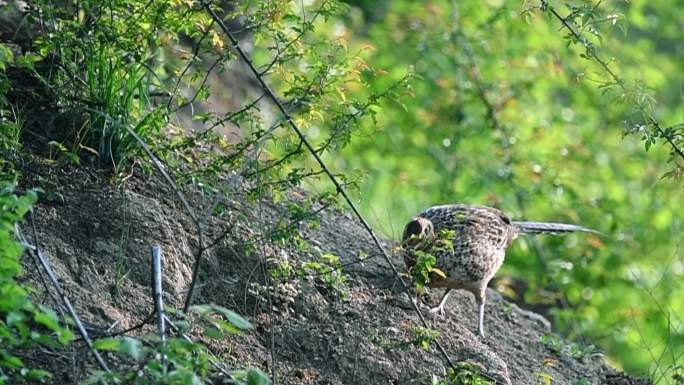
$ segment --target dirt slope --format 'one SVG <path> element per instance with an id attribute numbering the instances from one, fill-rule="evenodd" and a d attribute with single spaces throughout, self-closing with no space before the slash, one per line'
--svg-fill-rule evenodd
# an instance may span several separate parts
<path id="1" fill-rule="evenodd" d="M 270 346 L 273 341 L 278 384 L 425 384 L 445 371 L 444 361 L 433 346 L 428 352 L 410 345 L 418 320 L 384 260 L 377 253 L 363 229 L 348 216 L 333 210 L 322 210 L 319 227 L 302 224 L 299 230 L 310 246 L 298 248 L 267 240 L 251 245 L 250 237 L 270 228 L 282 218 L 288 218 L 284 204 L 263 203 L 259 209 L 237 190 L 226 204 L 230 212 L 223 220 L 211 219 L 207 224 L 207 239 L 212 239 L 228 228 L 228 236 L 207 252 L 201 272 L 201 287 L 196 303 L 217 303 L 241 313 L 256 324 L 256 331 L 214 344 L 214 348 L 231 354 L 230 366 L 256 365 L 270 372 Z M 190 280 L 197 238 L 192 222 L 173 193 L 157 177 L 137 174 L 114 186 L 106 175 L 84 167 L 56 170 L 35 160 L 25 166 L 23 187 L 41 187 L 47 191 L 36 208 L 39 242 L 81 316 L 90 324 L 119 329 L 130 327 L 146 317 L 152 305 L 149 284 L 149 246 L 160 244 L 164 255 L 164 290 L 168 305 L 180 307 Z M 464 292 L 453 295 L 447 307 L 447 318 L 429 319 L 453 360 L 479 363 L 489 374 L 512 384 L 538 384 L 552 378 L 552 384 L 647 384 L 614 372 L 596 355 L 577 360 L 552 351 L 539 342 L 546 332 L 543 320 L 528 314 L 490 290 L 485 322 L 488 338 L 477 337 L 474 299 Z M 270 312 L 258 257 L 265 256 L 273 267 L 275 262 L 297 265 L 322 253 L 338 254 L 343 264 L 352 263 L 363 255 L 371 256 L 367 261 L 346 266 L 348 297 L 344 299 L 321 282 L 321 277 L 301 277 L 278 283 Z M 76 350 L 48 361 L 57 374 L 54 383 L 74 383 L 89 370 L 85 350 Z M 187 190 L 195 209 L 201 213 L 213 203 L 210 197 Z M 39 289 L 35 266 L 26 258 L 27 277 Z M 136 333 L 150 332 L 151 325 Z M 433 292 L 434 302 L 441 292 Z M 402 267 L 398 257 L 393 263 Z M 303 197 L 292 196 L 294 202 Z"/>

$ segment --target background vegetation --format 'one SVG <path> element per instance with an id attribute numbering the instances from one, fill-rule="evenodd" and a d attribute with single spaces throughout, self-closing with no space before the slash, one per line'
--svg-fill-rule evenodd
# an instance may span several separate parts
<path id="1" fill-rule="evenodd" d="M 390 72 L 390 77 L 399 78 L 410 67 L 417 76 L 411 84 L 411 95 L 395 103 L 386 103 L 376 115 L 378 125 L 363 127 L 366 135 L 353 139 L 336 160 L 339 170 L 366 172 L 358 197 L 363 209 L 385 233 L 397 239 L 406 220 L 422 209 L 436 203 L 459 202 L 495 205 L 516 218 L 564 221 L 583 224 L 605 233 L 603 237 L 583 237 L 524 239 L 511 247 L 496 288 L 530 304 L 550 306 L 550 312 L 561 329 L 574 338 L 586 338 L 606 349 L 611 362 L 634 373 L 649 372 L 656 380 L 681 375 L 684 354 L 682 280 L 684 272 L 682 182 L 680 177 L 684 160 L 663 138 L 653 141 L 652 116 L 663 127 L 674 126 L 671 135 L 681 150 L 682 140 L 682 43 L 673 37 L 683 20 L 675 14 L 676 2 L 621 1 L 549 3 L 546 9 L 535 8 L 540 2 L 426 2 L 354 2 L 359 7 L 337 22 L 332 31 L 355 45 L 372 44 L 366 60 Z M 587 40 L 578 41 L 547 8 L 552 6 L 563 18 L 574 14 L 577 28 Z M 618 78 L 613 78 L 593 55 L 597 55 Z M 377 80 L 372 85 L 380 87 L 388 81 Z"/>
<path id="2" fill-rule="evenodd" d="M 228 2 L 211 6 L 238 36 L 257 69 L 280 95 L 285 109 L 346 186 L 356 187 L 356 199 L 375 227 L 396 240 L 405 222 L 423 208 L 437 203 L 464 202 L 498 206 L 516 218 L 575 222 L 602 231 L 605 235 L 520 240 L 510 251 L 495 288 L 533 308 L 549 311 L 563 334 L 600 345 L 614 364 L 636 374 L 646 373 L 658 383 L 681 383 L 684 357 L 682 218 L 683 127 L 681 18 L 678 1 L 577 1 L 573 3 L 488 0 L 484 2 L 432 1 L 308 1 Z M 147 142 L 181 183 L 191 183 L 215 192 L 222 173 L 230 170 L 256 182 L 254 196 L 278 197 L 293 186 L 304 185 L 314 193 L 311 200 L 331 205 L 335 194 L 284 119 L 264 102 L 267 96 L 253 88 L 221 24 L 198 2 L 152 0 L 148 2 L 88 0 L 57 6 L 50 1 L 32 3 L 26 24 L 36 26 L 34 38 L 19 54 L 0 44 L 0 115 L 3 176 L 13 177 L 23 139 L 59 162 L 88 162 L 122 177 L 139 163 L 151 170 L 135 135 Z M 41 85 L 31 92 L 49 95 L 50 125 L 44 115 L 21 111 L 28 97 L 10 86 L 9 66 L 27 72 Z M 279 222 L 274 231 L 278 238 L 298 243 L 296 232 Z M 312 218 L 310 214 L 293 210 L 291 222 Z M 238 79 L 236 87 L 221 87 L 222 76 Z M 4 220 L 10 230 L 23 214 Z M 113 343 L 106 348 L 116 351 L 122 344 Z M 206 364 L 200 363 L 200 377 L 205 375 Z"/>

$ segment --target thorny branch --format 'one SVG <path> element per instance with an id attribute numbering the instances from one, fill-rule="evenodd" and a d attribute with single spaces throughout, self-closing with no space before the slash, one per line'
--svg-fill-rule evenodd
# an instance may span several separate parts
<path id="1" fill-rule="evenodd" d="M 199 39 L 195 45 L 191 59 L 188 62 L 179 76 L 169 99 L 166 106 L 167 110 L 170 110 L 170 107 L 173 100 L 173 97 L 178 91 L 182 80 L 191 67 L 195 62 L 199 56 L 199 52 L 203 41 L 207 37 L 213 26 L 214 21 L 208 26 Z"/>

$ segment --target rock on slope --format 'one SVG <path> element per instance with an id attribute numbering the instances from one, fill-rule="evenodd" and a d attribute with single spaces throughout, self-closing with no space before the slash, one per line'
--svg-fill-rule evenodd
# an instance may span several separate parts
<path id="1" fill-rule="evenodd" d="M 267 240 L 254 243 L 252 236 L 287 217 L 285 206 L 268 203 L 253 205 L 238 190 L 225 205 L 230 208 L 228 218 L 208 220 L 206 239 L 212 239 L 229 228 L 227 237 L 206 253 L 196 303 L 217 303 L 243 314 L 257 326 L 254 331 L 233 339 L 216 343 L 215 348 L 232 354 L 232 366 L 256 365 L 270 372 L 270 348 L 273 341 L 278 384 L 428 384 L 433 375 L 443 375 L 446 364 L 433 346 L 427 352 L 410 344 L 419 321 L 387 264 L 377 253 L 364 230 L 353 219 L 334 210 L 322 210 L 319 226 L 299 225 L 299 231 L 309 246 L 297 247 Z M 149 246 L 161 244 L 164 255 L 164 287 L 167 304 L 180 308 L 190 280 L 198 238 L 191 220 L 171 190 L 155 177 L 137 175 L 114 187 L 105 176 L 86 168 L 54 170 L 35 161 L 25 169 L 24 187 L 41 187 L 48 192 L 35 208 L 39 242 L 83 319 L 91 324 L 122 329 L 144 320 L 152 305 L 149 286 Z M 546 332 L 543 323 L 490 290 L 486 318 L 487 339 L 476 336 L 475 303 L 469 294 L 457 293 L 449 301 L 446 318 L 428 319 L 441 334 L 440 340 L 454 361 L 469 361 L 485 367 L 488 373 L 513 384 L 538 384 L 549 378 L 555 384 L 646 384 L 613 371 L 597 356 L 577 360 L 552 351 L 539 342 Z M 346 300 L 323 283 L 320 276 L 295 278 L 278 283 L 270 311 L 258 256 L 267 256 L 271 267 L 288 263 L 295 266 L 328 252 L 339 256 L 348 280 Z M 56 383 L 71 383 L 81 378 L 89 366 L 81 364 L 84 352 L 51 361 Z M 201 213 L 211 204 L 211 198 L 189 191 L 196 210 Z M 27 275 L 39 288 L 35 268 L 26 260 Z M 370 257 L 361 263 L 354 263 L 361 255 Z M 292 203 L 303 197 L 292 196 Z M 397 257 L 393 262 L 402 267 Z"/>

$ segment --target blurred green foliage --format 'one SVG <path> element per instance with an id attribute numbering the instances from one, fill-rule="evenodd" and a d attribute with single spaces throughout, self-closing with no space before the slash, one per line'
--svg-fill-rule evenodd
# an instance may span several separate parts
<path id="1" fill-rule="evenodd" d="M 382 104 L 375 114 L 376 125 L 366 123 L 339 155 L 328 157 L 336 171 L 350 173 L 360 170 L 367 174 L 358 194 L 361 207 L 375 225 L 396 240 L 408 219 L 422 209 L 437 203 L 460 202 L 498 206 L 515 218 L 579 223 L 603 232 L 605 236 L 581 235 L 521 239 L 510 249 L 502 272 L 497 288 L 530 304 L 548 307 L 562 331 L 575 338 L 586 338 L 606 349 L 609 360 L 635 374 L 647 374 L 660 383 L 672 383 L 676 365 L 684 362 L 684 309 L 682 279 L 684 275 L 682 181 L 679 177 L 684 161 L 648 124 L 648 113 L 663 127 L 673 127 L 668 138 L 684 148 L 681 124 L 684 114 L 681 92 L 684 42 L 677 38 L 682 22 L 675 1 L 576 1 L 571 7 L 555 1 L 540 10 L 539 2 L 509 2 L 490 0 L 484 2 L 408 1 L 353 2 L 354 7 L 326 27 L 351 47 L 374 47 L 363 51 L 363 59 L 389 75 L 368 80 L 378 90 L 412 70 L 416 76 L 404 98 Z M 585 40 L 575 39 L 549 11 L 551 7 L 563 17 L 571 16 Z M 586 42 L 621 80 L 619 84 L 592 58 Z"/>

